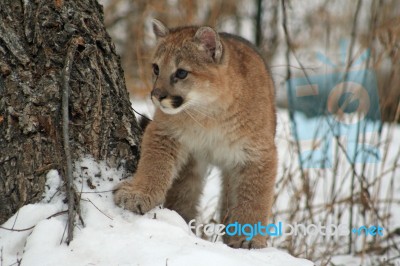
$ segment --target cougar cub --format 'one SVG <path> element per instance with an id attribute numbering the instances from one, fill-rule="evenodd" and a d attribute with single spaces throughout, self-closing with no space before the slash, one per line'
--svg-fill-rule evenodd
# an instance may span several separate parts
<path id="1" fill-rule="evenodd" d="M 207 168 L 209 164 L 219 167 L 223 175 L 220 218 L 225 225 L 232 222 L 255 224 L 260 222 L 265 226 L 271 211 L 274 183 L 277 170 L 277 154 L 274 140 L 276 124 L 276 117 L 274 103 L 274 85 L 264 61 L 252 44 L 240 37 L 225 33 L 218 33 L 210 27 L 196 27 L 192 26 L 169 29 L 159 21 L 153 20 L 153 30 L 157 38 L 157 46 L 152 63 L 154 84 L 150 97 L 157 108 L 153 120 L 148 126 L 143 136 L 142 151 L 137 171 L 132 180 L 126 181 L 119 185 L 114 196 L 115 203 L 140 215 L 163 203 L 165 207 L 177 211 L 187 222 L 195 218 Z M 246 236 L 225 237 L 224 242 L 234 248 L 261 248 L 266 246 L 266 236 L 257 235 L 250 241 L 246 241 Z"/>

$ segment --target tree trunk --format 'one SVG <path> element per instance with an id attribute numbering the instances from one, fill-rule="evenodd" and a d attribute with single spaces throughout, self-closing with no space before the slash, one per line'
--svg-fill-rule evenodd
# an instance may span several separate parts
<path id="1" fill-rule="evenodd" d="M 22 206 L 40 200 L 44 189 L 46 173 L 51 169 L 57 169 L 63 177 L 66 169 L 62 129 L 62 108 L 63 82 L 69 78 L 69 144 L 73 161 L 88 154 L 98 160 L 106 160 L 111 167 L 124 167 L 128 173 L 135 171 L 138 158 L 141 133 L 132 110 L 125 84 L 119 58 L 109 36 L 104 28 L 102 7 L 94 0 L 0 0 L 0 225 Z M 64 69 L 69 50 L 73 67 Z"/>

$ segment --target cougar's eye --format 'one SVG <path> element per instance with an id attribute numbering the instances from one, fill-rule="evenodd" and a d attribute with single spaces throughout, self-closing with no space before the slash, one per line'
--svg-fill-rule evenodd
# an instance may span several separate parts
<path id="1" fill-rule="evenodd" d="M 175 74 L 175 77 L 181 79 L 185 79 L 187 77 L 188 73 L 188 71 L 182 69 L 178 69 Z"/>
<path id="2" fill-rule="evenodd" d="M 157 64 L 152 64 L 153 73 L 157 76 L 159 75 L 159 68 Z"/>

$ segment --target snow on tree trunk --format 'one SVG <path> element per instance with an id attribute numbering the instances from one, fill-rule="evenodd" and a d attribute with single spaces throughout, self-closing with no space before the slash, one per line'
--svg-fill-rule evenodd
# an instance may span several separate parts
<path id="1" fill-rule="evenodd" d="M 2 0 L 0 4 L 0 225 L 22 206 L 40 200 L 44 190 L 46 173 L 51 169 L 57 169 L 64 177 L 66 166 L 63 146 L 62 121 L 63 70 L 69 47 L 76 45 L 69 77 L 69 142 L 73 160 L 88 154 L 99 160 L 107 160 L 111 167 L 123 167 L 129 172 L 135 171 L 138 158 L 141 133 L 132 110 L 125 84 L 119 58 L 109 36 L 104 28 L 102 7 L 94 0 L 26 0 L 22 1 Z"/>

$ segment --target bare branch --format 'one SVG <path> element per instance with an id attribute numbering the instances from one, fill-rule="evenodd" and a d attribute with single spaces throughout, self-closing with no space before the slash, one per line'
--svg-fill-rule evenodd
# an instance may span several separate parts
<path id="1" fill-rule="evenodd" d="M 34 228 L 37 225 L 33 225 L 33 226 L 26 228 L 22 229 L 8 228 L 1 226 L 0 225 L 0 229 L 6 230 L 8 231 L 19 232 L 28 231 Z M 54 214 L 46 218 L 46 219 L 50 219 L 57 216 L 64 214 L 65 214 L 69 211 L 66 210 L 65 211 L 61 211 Z"/>
<path id="2" fill-rule="evenodd" d="M 62 129 L 63 137 L 64 151 L 66 162 L 66 180 L 67 188 L 68 210 L 68 231 L 67 242 L 68 244 L 72 241 L 73 237 L 73 232 L 75 216 L 76 212 L 75 207 L 75 190 L 73 184 L 73 178 L 72 161 L 69 140 L 69 90 L 70 92 L 69 83 L 71 70 L 74 57 L 78 44 L 84 41 L 79 37 L 71 39 L 70 45 L 68 49 L 62 74 L 62 87 L 63 91 L 62 104 L 62 113 L 63 131 Z"/>

